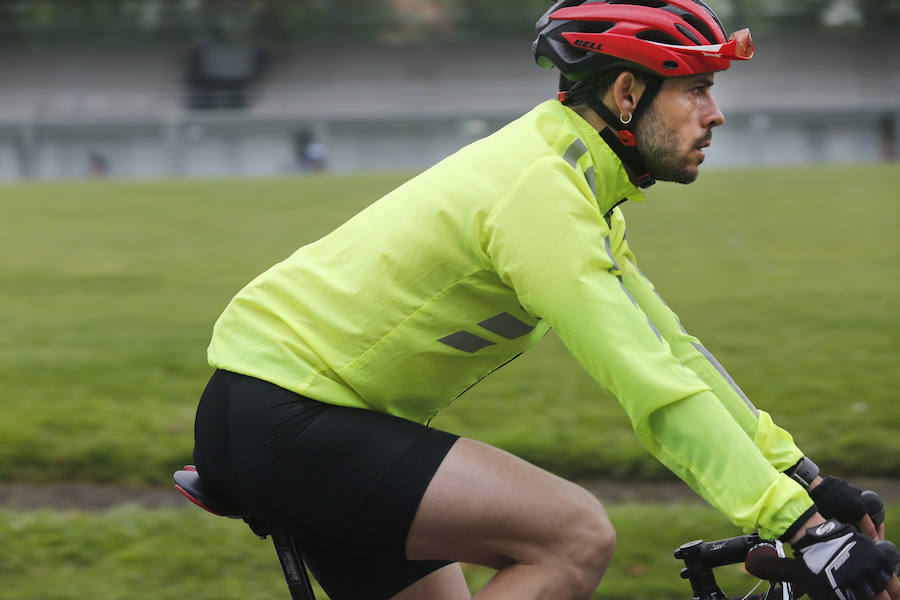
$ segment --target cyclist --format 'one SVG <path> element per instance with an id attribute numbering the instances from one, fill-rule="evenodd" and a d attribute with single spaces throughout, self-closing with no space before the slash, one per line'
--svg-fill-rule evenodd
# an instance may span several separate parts
<path id="1" fill-rule="evenodd" d="M 536 343 L 552 326 L 582 366 L 620 401 L 646 448 L 737 525 L 796 544 L 818 598 L 900 598 L 900 587 L 869 539 L 878 536 L 854 487 L 839 480 L 822 480 L 789 435 L 753 406 L 700 341 L 689 335 L 635 264 L 619 203 L 639 200 L 655 179 L 688 183 L 695 180 L 713 129 L 725 121 L 710 92 L 717 72 L 753 54 L 747 30 L 729 38 L 714 12 L 700 0 L 562 0 L 541 19 L 534 52 L 540 65 L 561 70 L 561 94 L 487 138 L 472 144 L 383 197 L 329 235 L 302 248 L 252 281 L 232 299 L 214 327 L 208 358 L 217 369 L 203 394 L 197 414 L 195 460 L 207 486 L 236 506 L 298 533 L 312 571 L 331 598 L 470 598 L 458 560 L 497 568 L 479 599 L 589 598 L 612 558 L 616 537 L 602 505 L 587 491 L 496 448 L 428 427 L 433 415 L 476 382 Z M 822 513 L 866 527 L 868 537 Z M 823 489 L 820 512 L 809 495 Z"/>

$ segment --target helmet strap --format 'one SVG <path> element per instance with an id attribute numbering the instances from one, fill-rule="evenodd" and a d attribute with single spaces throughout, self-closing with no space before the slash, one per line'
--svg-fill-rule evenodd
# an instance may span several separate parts
<path id="1" fill-rule="evenodd" d="M 637 139 L 634 132 L 639 119 L 656 97 L 662 85 L 661 79 L 657 77 L 648 77 L 646 83 L 646 87 L 632 115 L 627 120 L 615 115 L 594 93 L 583 93 L 582 98 L 586 104 L 601 117 L 608 126 L 598 132 L 601 137 L 630 171 L 629 176 L 632 183 L 641 188 L 651 187 L 656 181 L 649 171 L 637 150 Z"/>

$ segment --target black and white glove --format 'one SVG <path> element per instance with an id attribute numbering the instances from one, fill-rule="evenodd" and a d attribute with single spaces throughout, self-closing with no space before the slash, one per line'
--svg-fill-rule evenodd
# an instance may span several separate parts
<path id="1" fill-rule="evenodd" d="M 893 573 L 893 568 L 888 559 L 876 546 L 874 542 L 850 526 L 832 519 L 817 526 L 808 528 L 802 538 L 792 545 L 802 564 L 803 575 L 800 583 L 813 600 L 866 600 L 874 597 L 885 589 Z"/>
<path id="2" fill-rule="evenodd" d="M 857 525 L 869 512 L 869 508 L 864 500 L 860 489 L 838 478 L 827 476 L 815 487 L 809 490 L 809 494 L 821 514 L 826 518 L 834 518 L 846 524 Z"/>

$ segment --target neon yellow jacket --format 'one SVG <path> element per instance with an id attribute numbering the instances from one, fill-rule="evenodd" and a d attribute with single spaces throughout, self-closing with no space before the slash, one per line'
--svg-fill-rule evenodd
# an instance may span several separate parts
<path id="1" fill-rule="evenodd" d="M 739 526 L 773 537 L 781 534 L 813 503 L 799 485 L 780 473 L 803 457 L 788 433 L 776 427 L 767 414 L 754 408 L 715 360 L 683 327 L 640 272 L 626 241 L 624 217 L 616 206 L 624 200 L 643 200 L 642 192 L 631 184 L 620 161 L 588 123 L 558 101 L 549 101 L 487 138 L 470 145 L 386 195 L 327 236 L 304 247 L 251 282 L 237 294 L 216 323 L 209 349 L 210 365 L 256 377 L 323 402 L 370 409 L 424 422 L 484 376 L 535 344 L 552 326 L 589 375 L 619 399 L 641 441 L 657 458 Z"/>

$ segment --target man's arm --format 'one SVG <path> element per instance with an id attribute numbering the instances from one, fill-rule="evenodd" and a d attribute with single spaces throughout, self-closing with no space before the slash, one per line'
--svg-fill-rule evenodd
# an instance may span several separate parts
<path id="1" fill-rule="evenodd" d="M 704 380 L 680 361 L 624 286 L 621 269 L 609 249 L 610 233 L 594 199 L 576 188 L 575 171 L 563 161 L 548 159 L 546 164 L 535 164 L 485 219 L 483 247 L 500 278 L 515 290 L 524 309 L 546 320 L 558 333 L 569 350 L 599 384 L 612 392 L 623 406 L 640 440 L 656 457 L 740 527 L 778 538 L 813 505 L 805 491 L 771 464 Z"/>
<path id="2" fill-rule="evenodd" d="M 721 365 L 696 337 L 689 334 L 646 276 L 639 269 L 625 239 L 617 239 L 617 251 L 627 257 L 623 270 L 623 283 L 640 307 L 650 317 L 677 357 L 707 383 L 726 408 L 775 469 L 790 476 L 808 489 L 813 499 L 825 515 L 859 527 L 862 532 L 873 539 L 884 539 L 884 526 L 876 527 L 866 513 L 865 505 L 859 496 L 861 490 L 830 476 L 823 488 L 818 487 L 824 480 L 818 474 L 818 469 L 794 443 L 789 433 L 775 425 L 768 413 L 756 408 Z M 614 218 L 621 221 L 621 214 L 616 214 Z"/>
<path id="3" fill-rule="evenodd" d="M 794 443 L 790 434 L 776 425 L 768 413 L 756 408 L 713 355 L 701 344 L 700 340 L 688 333 L 681 324 L 676 314 L 670 309 L 649 280 L 640 270 L 625 240 L 618 240 L 624 246 L 625 263 L 622 267 L 624 284 L 642 310 L 649 316 L 671 348 L 673 354 L 707 384 L 726 409 L 778 472 L 787 472 L 803 457 L 803 453 Z"/>

